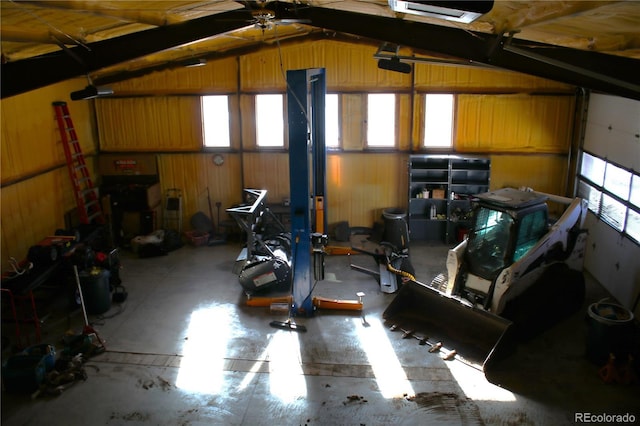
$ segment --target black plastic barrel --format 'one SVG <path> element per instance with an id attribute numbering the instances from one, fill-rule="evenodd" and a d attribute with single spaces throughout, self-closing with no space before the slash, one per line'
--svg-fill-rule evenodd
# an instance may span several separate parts
<path id="1" fill-rule="evenodd" d="M 400 208 L 388 208 L 383 210 L 384 230 L 383 237 L 383 241 L 390 243 L 396 248 L 400 250 L 408 247 L 409 240 L 408 227 L 406 220 L 407 215 L 405 210 Z"/>
<path id="2" fill-rule="evenodd" d="M 633 345 L 635 330 L 633 322 L 634 317 L 633 313 L 622 306 L 614 303 L 604 302 L 598 302 L 590 305 L 587 312 L 588 316 L 588 323 L 586 353 L 588 359 L 592 362 L 600 366 L 606 363 L 611 353 L 618 359 L 625 360 L 630 355 L 633 349 Z"/>
<path id="3" fill-rule="evenodd" d="M 101 314 L 107 311 L 111 308 L 111 294 L 109 282 L 110 273 L 107 269 L 94 268 L 89 270 L 83 271 L 79 274 L 84 302 L 87 313 L 95 315 Z"/>

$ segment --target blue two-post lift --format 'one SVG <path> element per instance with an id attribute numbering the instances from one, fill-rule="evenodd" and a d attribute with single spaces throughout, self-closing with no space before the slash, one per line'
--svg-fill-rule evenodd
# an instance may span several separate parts
<path id="1" fill-rule="evenodd" d="M 309 316 L 313 314 L 313 302 L 312 293 L 315 279 L 322 279 L 316 275 L 322 270 L 322 253 L 318 253 L 318 245 L 326 231 L 326 218 L 324 214 L 324 199 L 326 191 L 325 101 L 326 90 L 325 68 L 291 70 L 287 71 L 287 97 L 290 185 L 290 197 L 292 244 L 292 314 Z"/>
<path id="2" fill-rule="evenodd" d="M 292 292 L 291 311 L 292 315 L 312 316 L 315 308 L 357 311 L 362 310 L 362 297 L 365 293 L 357 292 L 358 300 L 345 300 L 329 299 L 312 295 L 315 281 L 324 279 L 324 249 L 327 244 L 327 217 L 325 213 L 327 154 L 325 142 L 325 99 L 327 88 L 324 68 L 307 69 L 287 71 L 287 111 L 289 126 L 289 179 L 291 203 L 291 237 L 293 241 L 292 254 Z"/>
<path id="3" fill-rule="evenodd" d="M 325 69 L 318 69 L 287 70 L 287 103 L 289 138 L 290 198 L 292 251 L 291 255 L 292 269 L 292 294 L 288 297 L 253 297 L 246 301 L 249 306 L 268 306 L 273 303 L 288 303 L 290 308 L 288 321 L 272 321 L 271 326 L 298 331 L 306 331 L 306 327 L 296 325 L 291 316 L 312 316 L 316 308 L 355 311 L 361 311 L 363 307 L 362 297 L 365 293 L 357 292 L 358 300 L 340 300 L 313 296 L 314 282 L 324 279 L 324 249 L 329 239 L 325 233 L 327 228 L 325 210 L 326 174 L 325 119 L 325 100 L 326 90 Z"/>

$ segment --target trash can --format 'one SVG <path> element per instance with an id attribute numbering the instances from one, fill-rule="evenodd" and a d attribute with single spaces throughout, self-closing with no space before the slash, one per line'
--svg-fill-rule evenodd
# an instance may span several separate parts
<path id="1" fill-rule="evenodd" d="M 79 275 L 84 302 L 87 313 L 95 315 L 101 314 L 107 311 L 111 308 L 111 293 L 109 281 L 110 273 L 108 270 L 99 268 L 91 268 L 93 269 L 82 271 Z"/>
<path id="2" fill-rule="evenodd" d="M 383 240 L 384 241 L 389 243 L 399 250 L 402 250 L 408 248 L 409 240 L 408 227 L 406 219 L 407 214 L 405 210 L 400 208 L 387 208 L 383 210 L 384 229 Z"/>
<path id="3" fill-rule="evenodd" d="M 610 354 L 614 354 L 617 359 L 624 360 L 632 353 L 634 341 L 635 327 L 633 323 L 634 316 L 632 312 L 620 305 L 613 303 L 602 301 L 590 305 L 587 312 L 588 316 L 588 324 L 586 348 L 586 354 L 588 359 L 592 362 L 600 366 L 606 364 Z"/>

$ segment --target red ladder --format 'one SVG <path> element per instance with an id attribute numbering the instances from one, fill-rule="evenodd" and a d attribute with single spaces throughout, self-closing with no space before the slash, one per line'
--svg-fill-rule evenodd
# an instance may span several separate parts
<path id="1" fill-rule="evenodd" d="M 98 188 L 94 187 L 73 125 L 67 104 L 63 101 L 56 101 L 53 104 L 61 137 L 70 178 L 73 186 L 81 224 L 88 224 L 93 223 L 104 224 L 105 220 L 101 207 L 98 194 Z"/>

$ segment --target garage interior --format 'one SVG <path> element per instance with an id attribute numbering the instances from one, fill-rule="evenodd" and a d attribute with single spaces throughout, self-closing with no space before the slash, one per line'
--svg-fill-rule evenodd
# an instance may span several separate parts
<path id="1" fill-rule="evenodd" d="M 638 421 L 638 301 L 640 297 L 640 60 L 640 3 L 634 1 L 476 2 L 490 7 L 467 19 L 460 11 L 469 4 L 397 1 L 1 1 L 1 115 L 2 415 L 2 424 L 477 424 L 574 424 L 595 419 L 602 423 Z M 480 279 L 463 302 L 435 288 L 440 274 L 449 272 L 450 250 L 480 235 L 465 222 L 481 191 L 500 195 L 503 188 L 529 188 L 548 197 L 549 218 L 563 224 L 563 208 L 555 197 L 583 198 L 580 232 L 585 247 L 562 262 L 579 264 L 585 284 L 584 296 L 570 293 L 565 317 L 512 347 L 492 365 L 470 362 L 452 336 L 431 336 L 393 323 L 387 316 L 394 300 L 417 282 L 426 284 L 418 292 L 475 305 L 484 317 L 514 329 L 498 312 L 501 290 L 497 282 L 479 299 Z M 451 95 L 449 145 L 431 144 L 429 98 Z M 551 286 L 518 308 L 533 323 L 544 323 L 563 292 Z M 259 98 L 280 95 L 282 119 L 267 121 L 267 136 L 278 135 L 277 144 L 266 143 Z M 460 328 L 479 340 L 474 322 L 421 307 L 420 316 Z M 207 98 L 227 102 L 222 131 L 219 111 L 207 116 Z M 99 201 L 89 208 L 74 195 L 80 182 Z M 281 228 L 275 243 L 263 244 L 267 218 Z M 383 118 L 371 116 L 375 99 L 392 99 Z M 391 136 L 378 143 L 372 128 L 388 120 Z M 64 366 L 74 373 L 60 388 L 51 374 Z M 599 319 L 593 310 L 604 303 L 622 317 Z M 553 261 L 558 254 L 548 249 L 526 272 Z M 247 262 L 255 247 L 268 251 L 268 262 Z M 17 359 L 38 364 L 13 367 Z M 51 345 L 59 362 L 51 368 Z"/>

